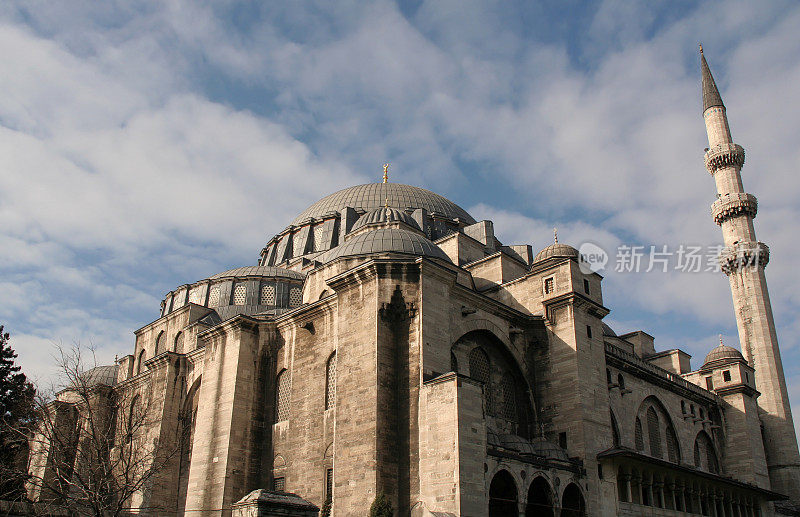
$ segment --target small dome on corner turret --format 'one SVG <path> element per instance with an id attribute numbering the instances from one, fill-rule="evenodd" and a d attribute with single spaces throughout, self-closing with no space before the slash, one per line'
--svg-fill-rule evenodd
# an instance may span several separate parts
<path id="1" fill-rule="evenodd" d="M 579 254 L 578 250 L 571 246 L 566 244 L 556 242 L 556 243 L 550 245 L 540 251 L 534 258 L 534 263 L 542 261 L 551 258 L 578 258 Z"/>
<path id="2" fill-rule="evenodd" d="M 705 358 L 703 365 L 703 368 L 718 366 L 734 362 L 746 361 L 740 351 L 735 348 L 720 343 L 720 344 L 709 352 Z"/>

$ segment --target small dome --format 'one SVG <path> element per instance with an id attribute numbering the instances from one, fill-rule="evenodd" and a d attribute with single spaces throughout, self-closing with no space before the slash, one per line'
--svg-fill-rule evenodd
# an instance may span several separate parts
<path id="1" fill-rule="evenodd" d="M 103 365 L 88 370 L 81 375 L 81 378 L 86 387 L 101 385 L 112 386 L 116 385 L 117 381 L 117 377 L 118 365 Z"/>
<path id="2" fill-rule="evenodd" d="M 722 344 L 720 344 L 709 352 L 704 361 L 703 368 L 710 366 L 713 366 L 725 364 L 733 362 L 744 361 L 744 359 L 740 351 L 732 347 Z"/>
<path id="3" fill-rule="evenodd" d="M 418 223 L 407 213 L 398 209 L 390 207 L 382 207 L 366 213 L 358 219 L 351 229 L 351 233 L 372 224 L 382 224 L 396 222 L 402 222 L 416 229 L 420 229 Z"/>
<path id="4" fill-rule="evenodd" d="M 551 258 L 579 258 L 579 251 L 572 246 L 557 242 L 548 246 L 539 252 L 534 259 L 534 263 Z"/>
<path id="5" fill-rule="evenodd" d="M 326 263 L 340 257 L 379 253 L 398 253 L 436 258 L 450 262 L 449 257 L 435 244 L 423 236 L 413 232 L 396 228 L 382 228 L 369 231 L 356 236 L 321 256 L 319 261 Z"/>
<path id="6" fill-rule="evenodd" d="M 222 272 L 209 277 L 209 280 L 213 280 L 236 277 L 239 278 L 252 276 L 278 278 L 285 278 L 299 280 L 304 280 L 305 275 L 296 271 L 280 267 L 266 266 L 247 266 L 233 269 Z"/>

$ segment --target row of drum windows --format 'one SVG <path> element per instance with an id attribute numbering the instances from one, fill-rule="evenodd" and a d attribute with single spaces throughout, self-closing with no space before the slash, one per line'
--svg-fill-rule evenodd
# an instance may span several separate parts
<path id="1" fill-rule="evenodd" d="M 249 304 L 282 307 L 296 307 L 302 305 L 302 286 L 294 285 L 288 288 L 288 296 L 286 292 L 286 284 L 272 281 L 252 282 L 234 282 L 231 289 L 223 288 L 223 284 L 219 283 L 211 286 L 208 292 L 208 307 L 215 307 L 229 305 L 248 305 L 248 296 L 253 301 Z M 163 313 L 166 314 L 181 307 L 186 304 L 186 290 L 182 289 L 166 299 Z M 188 302 L 200 305 L 204 305 L 206 294 L 204 285 L 196 286 L 189 290 Z M 248 292 L 248 284 L 250 284 L 250 292 Z"/>

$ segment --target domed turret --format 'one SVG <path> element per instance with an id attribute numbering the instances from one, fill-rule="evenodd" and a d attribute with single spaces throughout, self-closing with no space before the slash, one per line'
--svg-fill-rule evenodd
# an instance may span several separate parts
<path id="1" fill-rule="evenodd" d="M 558 242 L 557 230 L 554 228 L 553 232 L 554 234 L 554 243 L 541 250 L 534 258 L 534 263 L 535 263 L 552 258 L 578 258 L 579 254 L 578 250 L 569 245 Z"/>

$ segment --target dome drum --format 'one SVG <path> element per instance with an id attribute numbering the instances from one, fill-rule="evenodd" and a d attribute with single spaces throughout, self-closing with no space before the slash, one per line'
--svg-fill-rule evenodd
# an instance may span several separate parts
<path id="1" fill-rule="evenodd" d="M 282 268 L 255 266 L 235 269 L 221 273 L 191 285 L 182 286 L 168 295 L 162 303 L 162 317 L 191 303 L 214 309 L 223 321 L 238 314 L 252 314 L 274 310 L 287 310 L 302 304 L 302 287 L 304 278 L 303 274 Z"/>

